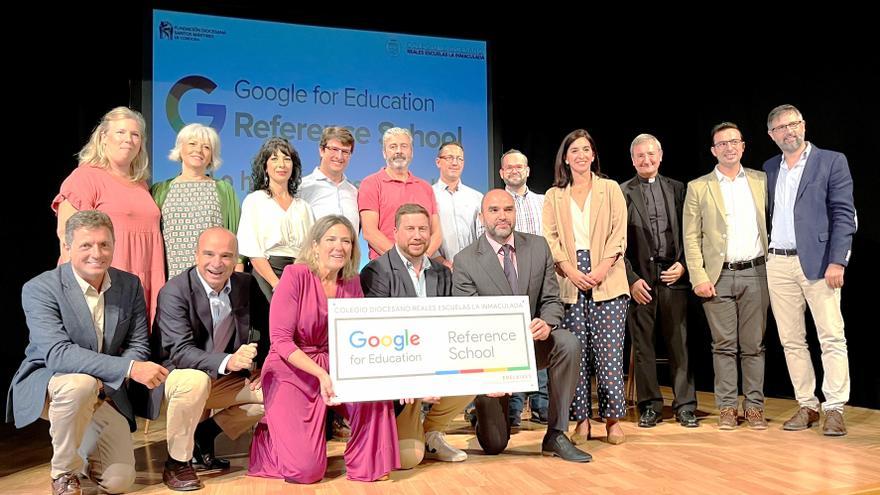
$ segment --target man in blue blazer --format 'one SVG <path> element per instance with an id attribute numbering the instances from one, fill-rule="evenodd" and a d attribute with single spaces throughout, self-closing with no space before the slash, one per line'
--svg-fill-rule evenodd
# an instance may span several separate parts
<path id="1" fill-rule="evenodd" d="M 819 420 L 819 402 L 815 394 L 815 375 L 805 337 L 805 302 L 812 313 L 821 347 L 824 376 L 822 388 L 826 400 L 821 405 L 826 417 L 822 432 L 829 437 L 846 435 L 842 406 L 848 401 L 850 388 L 846 342 L 840 300 L 845 270 L 851 254 L 852 237 L 856 230 L 856 214 L 853 198 L 853 184 L 846 157 L 840 153 L 821 149 L 805 140 L 805 121 L 800 111 L 792 105 L 781 105 L 770 111 L 767 121 L 768 134 L 783 153 L 765 161 L 770 215 L 770 239 L 767 269 L 771 303 L 799 408 L 793 417 L 784 423 L 783 429 L 791 431 L 804 430 Z"/>
<path id="2" fill-rule="evenodd" d="M 137 276 L 110 267 L 113 258 L 114 238 L 112 222 L 105 213 L 83 210 L 72 215 L 66 224 L 64 242 L 71 255 L 71 261 L 39 275 L 25 284 L 22 290 L 22 301 L 29 332 L 25 359 L 13 378 L 7 400 L 7 419 L 21 429 L 40 418 L 49 420 L 53 453 L 50 472 L 53 494 L 76 495 L 81 493 L 79 474 L 90 477 L 108 493 L 125 492 L 135 481 L 135 464 L 131 436 L 135 423 L 128 391 L 129 378 L 152 389 L 163 382 L 168 373 L 163 367 L 149 361 L 148 327 L 143 290 Z"/>

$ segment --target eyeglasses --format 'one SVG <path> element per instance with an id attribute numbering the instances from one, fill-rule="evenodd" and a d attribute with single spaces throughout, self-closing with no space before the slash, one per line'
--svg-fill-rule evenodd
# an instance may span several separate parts
<path id="1" fill-rule="evenodd" d="M 322 147 L 326 151 L 333 153 L 341 153 L 343 157 L 349 157 L 352 153 L 352 151 L 339 148 L 331 146 L 326 146 L 326 145 Z"/>
<path id="2" fill-rule="evenodd" d="M 453 163 L 459 163 L 463 164 L 464 162 L 464 157 L 462 156 L 446 155 L 438 157 L 448 162 Z"/>
<path id="3" fill-rule="evenodd" d="M 791 131 L 794 131 L 798 129 L 800 125 L 805 121 L 799 120 L 797 121 L 791 122 L 787 124 L 783 124 L 772 128 L 771 132 L 775 133 L 779 133 L 787 129 Z"/>
<path id="4" fill-rule="evenodd" d="M 713 146 L 719 149 L 725 149 L 729 147 L 733 147 L 735 148 L 740 146 L 744 141 L 740 139 L 733 139 L 731 140 L 716 142 Z"/>

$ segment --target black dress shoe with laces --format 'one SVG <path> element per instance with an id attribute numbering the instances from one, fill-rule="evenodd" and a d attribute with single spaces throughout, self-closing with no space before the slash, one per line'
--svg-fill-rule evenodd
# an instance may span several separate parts
<path id="1" fill-rule="evenodd" d="M 230 468 L 230 461 L 224 458 L 215 457 L 214 452 L 202 447 L 198 441 L 194 441 L 193 456 L 191 461 L 192 467 L 198 471 L 213 470 L 226 470 Z"/>
<path id="2" fill-rule="evenodd" d="M 699 425 L 698 421 L 693 411 L 687 410 L 677 412 L 676 419 L 683 427 L 691 428 L 698 427 Z"/>
<path id="3" fill-rule="evenodd" d="M 592 456 L 576 447 L 563 433 L 557 432 L 550 432 L 544 438 L 542 444 L 542 455 L 547 456 L 557 456 L 567 461 L 584 463 L 592 461 Z"/>
<path id="4" fill-rule="evenodd" d="M 638 426 L 642 428 L 648 428 L 656 426 L 656 424 L 662 420 L 659 414 L 652 408 L 646 408 L 641 414 L 639 420 Z"/>

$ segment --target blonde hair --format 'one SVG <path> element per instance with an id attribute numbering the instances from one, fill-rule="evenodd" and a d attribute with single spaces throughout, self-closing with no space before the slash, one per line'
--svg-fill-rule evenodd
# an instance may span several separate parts
<path id="1" fill-rule="evenodd" d="M 360 261 L 360 254 L 357 235 L 351 223 L 346 217 L 339 215 L 328 215 L 316 220 L 305 239 L 299 257 L 295 262 L 307 265 L 313 274 L 320 276 L 320 267 L 318 263 L 317 247 L 321 239 L 330 228 L 340 224 L 344 225 L 347 229 L 351 238 L 352 246 L 350 258 L 346 262 L 341 271 L 342 280 L 349 280 L 358 274 L 358 268 Z"/>
<path id="2" fill-rule="evenodd" d="M 146 123 L 142 115 L 138 112 L 127 107 L 121 106 L 113 109 L 106 113 L 93 131 L 88 141 L 78 154 L 80 164 L 90 164 L 105 169 L 110 166 L 109 160 L 104 153 L 102 141 L 109 129 L 110 122 L 129 119 L 137 122 L 141 132 L 141 143 L 139 151 L 132 161 L 129 170 L 129 181 L 138 182 L 148 180 L 150 176 L 149 167 L 149 159 L 147 153 Z"/>
<path id="3" fill-rule="evenodd" d="M 212 128 L 199 123 L 193 123 L 182 128 L 177 135 L 175 146 L 169 153 L 168 158 L 173 161 L 178 161 L 182 162 L 182 150 L 184 145 L 191 140 L 195 140 L 201 144 L 208 143 L 211 148 L 211 161 L 207 167 L 207 172 L 211 173 L 217 170 L 222 163 L 220 145 L 220 139 L 218 133 Z"/>

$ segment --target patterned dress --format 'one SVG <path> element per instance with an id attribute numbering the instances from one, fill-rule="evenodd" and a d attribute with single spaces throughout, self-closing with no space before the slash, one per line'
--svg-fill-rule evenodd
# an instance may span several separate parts
<path id="1" fill-rule="evenodd" d="M 213 180 L 202 180 L 198 181 L 176 181 L 171 184 L 161 209 L 162 217 L 162 232 L 164 240 L 168 275 L 169 279 L 177 275 L 195 264 L 195 256 L 199 234 L 209 227 L 223 226 L 221 207 L 216 185 Z"/>

